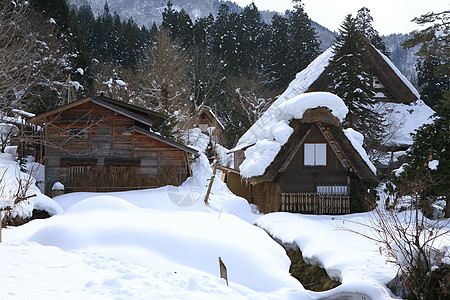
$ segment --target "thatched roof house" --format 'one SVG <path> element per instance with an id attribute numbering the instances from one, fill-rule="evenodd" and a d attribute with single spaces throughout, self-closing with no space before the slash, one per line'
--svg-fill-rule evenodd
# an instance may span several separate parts
<path id="1" fill-rule="evenodd" d="M 371 45 L 369 45 L 368 51 L 373 77 L 373 84 L 374 98 L 379 100 L 377 105 L 374 109 L 381 113 L 385 116 L 389 126 L 386 126 L 386 137 L 383 144 L 388 150 L 395 150 L 404 149 L 413 143 L 410 133 L 414 132 L 420 126 L 431 121 L 430 116 L 435 112 L 421 100 L 418 92 L 415 88 L 390 60 L 383 54 Z M 331 80 L 327 70 L 330 61 L 333 56 L 332 46 L 320 55 L 306 68 L 297 74 L 286 90 L 274 103 L 275 107 L 279 106 L 283 103 L 294 97 L 307 92 L 323 91 L 327 91 L 327 87 Z M 254 143 L 255 139 L 252 133 L 254 129 L 259 127 L 267 122 L 267 117 L 262 116 L 251 128 L 251 129 L 240 138 L 236 148 L 242 148 Z"/>
<path id="2" fill-rule="evenodd" d="M 28 119 L 27 122 L 41 126 L 43 135 L 41 140 L 45 148 L 45 193 L 50 195 L 54 184 L 58 182 L 62 183 L 65 187 L 66 192 L 75 191 L 112 191 L 154 187 L 169 184 L 180 184 L 190 173 L 190 155 L 196 155 L 198 151 L 163 136 L 157 130 L 166 117 L 162 114 L 130 104 L 103 96 L 81 99 Z"/>
<path id="3" fill-rule="evenodd" d="M 353 130 L 341 130 L 340 123 L 348 111 L 341 99 L 333 94 L 321 92 L 322 93 L 307 93 L 293 98 L 278 106 L 273 105 L 263 116 L 266 120 L 265 124 L 245 134 L 254 136 L 255 142 L 242 148 L 235 148 L 231 151 L 242 154 L 235 156 L 243 159 L 234 161 L 248 191 L 243 193 L 243 185 L 239 185 L 233 178 L 238 171 L 226 171 L 230 189 L 247 198 L 252 203 L 256 203 L 262 212 L 285 211 L 324 214 L 338 214 L 361 210 L 363 206 L 364 197 L 361 197 L 362 182 L 374 180 L 376 176 L 376 169 L 369 160 L 362 146 L 362 136 Z"/>

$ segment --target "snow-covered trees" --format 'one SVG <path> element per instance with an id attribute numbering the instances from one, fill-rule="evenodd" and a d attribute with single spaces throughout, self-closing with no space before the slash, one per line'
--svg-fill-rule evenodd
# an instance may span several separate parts
<path id="1" fill-rule="evenodd" d="M 421 48 L 418 54 L 423 65 L 432 64 L 434 60 L 440 63 L 434 67 L 432 76 L 422 83 L 436 88 L 426 89 L 426 96 L 435 103 L 441 101 L 434 108 L 436 112 L 433 123 L 425 125 L 419 129 L 413 138 L 414 142 L 408 154 L 405 178 L 423 181 L 427 183 L 420 199 L 425 202 L 437 196 L 446 196 L 446 209 L 445 216 L 450 218 L 450 188 L 448 184 L 450 175 L 450 156 L 449 152 L 450 136 L 450 94 L 448 80 L 450 61 L 448 49 L 450 24 L 449 26 L 450 11 L 427 14 L 415 19 L 417 23 L 429 25 L 425 30 L 414 32 L 413 38 L 403 44 L 407 47 L 412 47 L 420 43 Z"/>
<path id="2" fill-rule="evenodd" d="M 26 21 L 28 6 L 25 1 L 19 1 L 15 2 L 6 0 L 1 2 L 0 7 L 0 111 L 3 115 L 9 110 L 15 108 L 21 108 L 24 104 L 24 97 L 29 89 L 31 76 L 33 72 L 32 65 L 37 54 L 33 52 L 34 40 L 31 34 L 30 25 Z"/>
<path id="3" fill-rule="evenodd" d="M 441 68 L 445 67 L 445 61 L 440 58 L 436 57 L 431 57 L 427 59 L 419 59 L 416 64 L 417 72 L 418 85 L 420 90 L 421 98 L 425 103 L 431 107 L 433 107 L 439 103 L 439 101 L 443 99 L 445 91 L 450 91 L 450 79 L 448 74 L 442 74 L 440 71 Z"/>
<path id="4" fill-rule="evenodd" d="M 414 19 L 415 22 L 421 25 L 429 25 L 425 29 L 413 32 L 413 37 L 402 44 L 406 48 L 410 49 L 416 46 L 420 47 L 419 51 L 415 54 L 419 57 L 418 66 L 418 77 L 419 85 L 423 99 L 430 105 L 435 105 L 444 98 L 449 99 L 450 95 L 449 89 L 450 85 L 450 80 L 448 74 L 450 74 L 450 53 L 449 49 L 450 39 L 449 35 L 450 27 L 449 23 L 450 19 L 450 10 L 436 13 L 429 13 Z"/>
<path id="5" fill-rule="evenodd" d="M 351 15 L 347 15 L 340 29 L 340 37 L 337 38 L 337 42 L 333 50 L 334 54 L 330 62 L 328 69 L 328 74 L 332 79 L 328 89 L 343 99 L 349 111 L 343 123 L 344 126 L 350 127 L 364 134 L 366 145 L 372 150 L 381 139 L 383 131 L 382 127 L 383 123 L 382 117 L 374 110 L 372 106 L 376 102 L 373 98 L 372 85 L 372 75 L 368 64 L 367 51 L 368 44 L 365 36 L 360 33 L 355 19 Z M 371 143 L 370 147 L 367 143 Z"/>
<path id="6" fill-rule="evenodd" d="M 312 60 L 316 58 L 319 53 L 319 49 L 320 43 L 314 28 L 312 27 L 311 22 L 303 7 L 301 0 L 293 0 L 294 6 L 294 10 L 289 14 L 288 23 L 288 28 L 289 42 L 286 46 L 290 48 L 290 52 L 288 56 L 287 66 L 290 70 L 292 75 L 289 81 L 293 79 L 296 73 L 304 69 Z"/>
<path id="7" fill-rule="evenodd" d="M 267 75 L 266 83 L 276 88 L 283 89 L 292 81 L 296 74 L 305 68 L 312 60 L 316 58 L 320 51 L 318 37 L 306 13 L 300 0 L 296 0 L 293 11 L 288 13 L 287 18 L 277 15 L 273 17 L 271 26 L 267 50 L 267 57 L 264 61 L 264 71 Z"/>

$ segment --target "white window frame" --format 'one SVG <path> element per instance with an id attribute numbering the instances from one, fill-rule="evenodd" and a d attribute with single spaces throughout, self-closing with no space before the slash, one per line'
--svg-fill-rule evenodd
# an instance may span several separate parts
<path id="1" fill-rule="evenodd" d="M 326 143 L 305 143 L 304 146 L 304 165 L 307 166 L 326 166 L 327 158 L 327 156 Z"/>

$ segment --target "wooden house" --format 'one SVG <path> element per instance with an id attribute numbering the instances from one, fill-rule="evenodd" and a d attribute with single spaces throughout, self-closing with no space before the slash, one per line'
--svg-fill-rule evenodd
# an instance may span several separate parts
<path id="1" fill-rule="evenodd" d="M 45 193 L 50 196 L 54 183 L 59 182 L 63 184 L 66 192 L 79 191 L 113 191 L 155 187 L 168 184 L 179 185 L 190 173 L 190 156 L 196 155 L 197 151 L 168 138 L 164 137 L 158 132 L 158 128 L 165 119 L 165 115 L 103 96 L 89 97 L 68 104 L 28 119 L 28 122 L 39 126 L 43 129 L 41 139 L 45 147 Z"/>
<path id="2" fill-rule="evenodd" d="M 367 191 L 367 185 L 362 184 L 376 179 L 376 170 L 366 157 L 362 155 L 344 131 L 340 127 L 340 121 L 325 107 L 315 107 L 306 110 L 301 119 L 291 119 L 289 125 L 294 131 L 262 175 L 237 179 L 239 172 L 238 168 L 247 157 L 243 154 L 246 149 L 255 145 L 257 141 L 252 143 L 241 143 L 241 148 L 236 148 L 232 150 L 236 153 L 235 162 L 236 169 L 221 168 L 226 175 L 225 180 L 230 190 L 256 204 L 262 212 L 284 211 L 317 214 L 343 214 L 362 210 L 365 205 L 364 195 Z"/>
<path id="3" fill-rule="evenodd" d="M 211 108 L 205 105 L 201 105 L 198 110 L 198 118 L 196 124 L 191 124 L 191 128 L 196 126 L 200 129 L 202 133 L 216 139 L 215 143 L 216 142 L 222 145 L 226 144 L 227 140 L 225 132 L 225 128 L 221 121 L 218 118 Z"/>

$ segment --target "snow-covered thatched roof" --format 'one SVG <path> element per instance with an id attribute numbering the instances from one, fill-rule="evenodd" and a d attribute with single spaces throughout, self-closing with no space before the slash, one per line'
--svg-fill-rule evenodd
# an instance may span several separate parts
<path id="1" fill-rule="evenodd" d="M 291 138 L 296 130 L 289 125 L 291 120 L 302 120 L 306 112 L 316 108 L 325 108 L 329 113 L 322 115 L 319 121 L 323 120 L 331 126 L 336 128 L 332 134 L 344 148 L 344 151 L 349 152 L 359 161 L 353 165 L 360 166 L 351 168 L 357 171 L 359 168 L 361 177 L 372 176 L 376 175 L 376 169 L 369 160 L 362 146 L 362 141 L 358 138 L 352 138 L 358 135 L 352 133 L 346 134 L 339 128 L 339 121 L 343 120 L 347 114 L 348 110 L 343 101 L 336 95 L 326 92 L 312 92 L 302 94 L 285 101 L 276 101 L 266 112 L 244 135 L 240 140 L 239 143 L 232 151 L 245 149 L 245 159 L 239 167 L 241 176 L 245 178 L 257 178 L 262 181 L 272 180 L 281 169 L 283 164 L 291 158 L 292 151 L 286 151 L 287 148 L 295 149 L 303 137 L 301 132 L 297 132 L 295 138 Z M 356 159 L 350 159 L 346 161 L 355 160 Z M 331 113 L 332 117 L 328 117 Z"/>
<path id="2" fill-rule="evenodd" d="M 420 96 L 418 92 L 414 87 L 389 59 L 374 47 L 370 44 L 369 51 L 370 61 L 376 74 L 390 92 L 396 98 L 396 102 L 381 102 L 374 108 L 385 115 L 389 126 L 386 139 L 384 145 L 397 146 L 411 145 L 412 141 L 411 134 L 419 127 L 424 124 L 431 122 L 430 117 L 434 114 L 433 110 L 420 100 Z M 239 140 L 237 144 L 232 151 L 243 149 L 255 144 L 260 136 L 261 129 L 275 120 L 280 107 L 287 101 L 297 96 L 307 92 L 318 91 L 325 91 L 331 78 L 326 74 L 326 70 L 333 55 L 333 47 L 330 47 L 309 64 L 307 68 L 298 73 L 295 78 L 262 117 L 253 124 L 250 128 Z"/>

